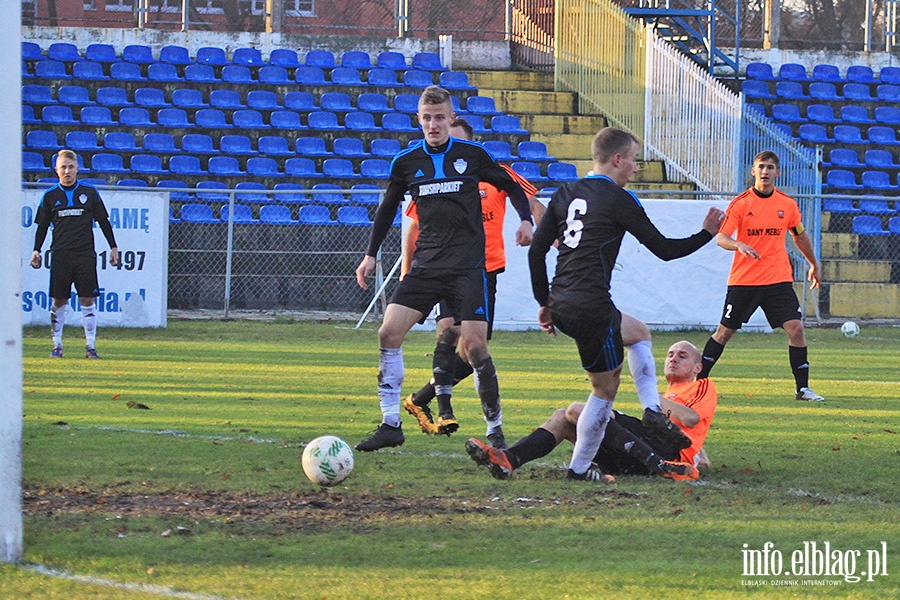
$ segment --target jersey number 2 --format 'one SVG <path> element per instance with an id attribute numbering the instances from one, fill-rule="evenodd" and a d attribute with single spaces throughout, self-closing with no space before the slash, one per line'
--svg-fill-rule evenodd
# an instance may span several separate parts
<path id="1" fill-rule="evenodd" d="M 570 248 L 574 249 L 579 245 L 582 235 L 584 224 L 580 217 L 586 213 L 587 208 L 587 204 L 585 200 L 580 198 L 574 198 L 569 205 L 566 221 L 566 228 L 563 234 L 563 243 Z"/>

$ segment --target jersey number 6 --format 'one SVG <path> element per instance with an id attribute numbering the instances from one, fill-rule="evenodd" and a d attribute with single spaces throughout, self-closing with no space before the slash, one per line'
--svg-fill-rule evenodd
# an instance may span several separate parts
<path id="1" fill-rule="evenodd" d="M 586 213 L 587 208 L 587 204 L 585 200 L 580 198 L 574 198 L 569 205 L 566 221 L 566 228 L 563 234 L 563 243 L 570 248 L 574 249 L 579 245 L 582 235 L 584 224 L 580 217 Z"/>

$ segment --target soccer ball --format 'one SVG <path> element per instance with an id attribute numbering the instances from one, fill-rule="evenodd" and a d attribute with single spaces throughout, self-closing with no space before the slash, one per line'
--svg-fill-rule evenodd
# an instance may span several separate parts
<path id="1" fill-rule="evenodd" d="M 308 443 L 302 454 L 302 468 L 307 477 L 314 483 L 324 486 L 329 486 L 338 484 L 349 476 L 354 466 L 354 460 L 351 447 L 337 436 L 326 435 L 314 439 Z"/>
<path id="2" fill-rule="evenodd" d="M 844 323 L 841 327 L 841 331 L 845 337 L 852 338 L 858 336 L 860 332 L 859 326 L 855 322 L 849 321 Z"/>

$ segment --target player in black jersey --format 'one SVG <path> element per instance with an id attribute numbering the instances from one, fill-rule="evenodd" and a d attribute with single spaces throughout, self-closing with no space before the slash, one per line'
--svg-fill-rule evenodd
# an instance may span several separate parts
<path id="1" fill-rule="evenodd" d="M 468 350 L 468 359 L 478 377 L 478 392 L 485 409 L 499 409 L 499 390 L 496 373 L 487 345 L 488 308 L 485 266 L 485 238 L 479 182 L 485 181 L 506 192 L 521 220 L 532 224 L 528 201 L 519 184 L 479 144 L 450 137 L 449 130 L 454 117 L 450 94 L 440 87 L 430 86 L 420 95 L 418 117 L 425 139 L 400 152 L 392 162 L 390 180 L 382 203 L 377 210 L 367 251 L 356 272 L 358 284 L 368 290 L 367 279 L 375 269 L 375 256 L 392 223 L 405 193 L 410 192 L 418 213 L 419 233 L 410 271 L 398 285 L 386 310 L 379 332 L 380 353 L 378 386 L 383 422 L 371 435 L 356 446 L 357 450 L 368 451 L 401 445 L 405 441 L 400 424 L 400 392 L 404 374 L 401 343 L 412 326 L 423 319 L 437 302 L 444 301 L 461 324 L 460 341 Z M 453 352 L 434 357 L 433 369 L 436 380 L 448 373 L 450 381 L 441 394 L 449 401 L 453 372 Z M 453 418 L 451 413 L 438 416 L 438 425 Z"/>
<path id="2" fill-rule="evenodd" d="M 622 188 L 638 170 L 636 159 L 640 146 L 633 134 L 614 128 L 604 128 L 592 142 L 593 175 L 565 185 L 554 194 L 535 233 L 529 256 L 533 293 L 540 306 L 538 318 L 542 330 L 554 335 L 556 329 L 575 339 L 584 369 L 591 382 L 592 390 L 577 426 L 577 440 L 567 475 L 568 479 L 602 481 L 602 474 L 590 465 L 603 438 L 618 387 L 623 359 L 621 315 L 610 297 L 610 277 L 625 233 L 629 232 L 662 260 L 672 260 L 694 252 L 713 238 L 724 215 L 723 211 L 712 207 L 704 220 L 702 230 L 686 239 L 670 239 L 662 235 L 649 219 L 635 196 Z M 684 444 L 683 435 L 660 411 L 657 406 L 645 406 L 643 422 L 649 428 Z M 545 258 L 554 240 L 559 240 L 559 254 L 551 291 L 548 281 Z"/>
<path id="3" fill-rule="evenodd" d="M 81 306 L 86 343 L 86 358 L 99 358 L 95 348 L 96 328 L 96 310 L 95 297 L 99 295 L 93 225 L 96 220 L 110 247 L 110 264 L 116 266 L 119 261 L 119 254 L 107 211 L 96 188 L 77 182 L 78 163 L 76 153 L 64 149 L 58 153 L 56 167 L 59 183 L 45 192 L 37 211 L 35 240 L 30 265 L 35 268 L 41 267 L 41 249 L 51 223 L 54 227 L 51 245 L 52 260 L 50 264 L 51 332 L 54 345 L 51 357 L 63 357 L 62 335 L 71 288 L 74 282 Z"/>

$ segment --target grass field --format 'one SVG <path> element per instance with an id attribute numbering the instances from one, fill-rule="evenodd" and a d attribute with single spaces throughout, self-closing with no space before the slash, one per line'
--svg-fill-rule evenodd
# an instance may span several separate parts
<path id="1" fill-rule="evenodd" d="M 900 327 L 864 327 L 860 338 L 846 339 L 835 329 L 809 329 L 813 387 L 828 399 L 819 405 L 794 401 L 784 335 L 741 334 L 733 340 L 713 374 L 720 393 L 719 409 L 706 445 L 714 468 L 697 484 L 621 476 L 615 485 L 600 486 L 562 481 L 571 446 L 520 469 L 514 481 L 496 481 L 469 460 L 462 446 L 467 437 L 485 435 L 478 400 L 469 381 L 458 387 L 454 403 L 462 429 L 450 438 L 424 436 L 408 417 L 404 447 L 356 456 L 355 471 L 343 485 L 321 490 L 304 478 L 299 463 L 304 442 L 329 433 L 355 444 L 381 420 L 376 396 L 377 344 L 373 325 L 358 331 L 348 324 L 279 321 L 269 323 L 172 321 L 166 330 L 101 330 L 98 345 L 103 361 L 84 360 L 80 328 L 67 328 L 66 358 L 52 361 L 46 328 L 24 330 L 24 429 L 25 565 L 0 567 L 0 598 L 382 599 L 393 598 L 708 598 L 779 597 L 900 598 L 898 462 L 900 458 Z M 530 432 L 555 408 L 585 397 L 587 389 L 571 340 L 531 332 L 497 332 L 492 347 L 501 382 L 507 438 L 512 441 Z M 433 334 L 416 331 L 405 344 L 406 390 L 411 392 L 429 378 Z M 813 543 L 819 551 L 828 543 L 831 576 L 788 575 L 794 558 Z M 746 550 L 761 550 L 771 541 L 768 564 L 782 557 L 781 576 L 746 574 Z M 654 352 L 659 361 L 670 343 L 684 337 L 701 346 L 707 333 L 655 333 Z M 615 405 L 631 415 L 640 408 L 627 375 Z M 887 565 L 869 564 L 885 552 Z"/>

